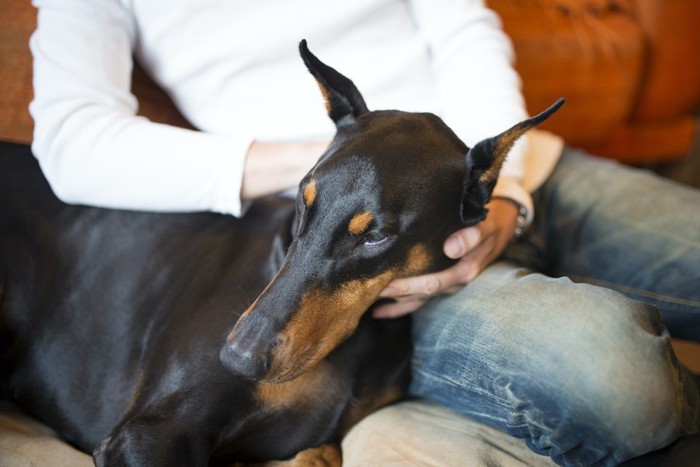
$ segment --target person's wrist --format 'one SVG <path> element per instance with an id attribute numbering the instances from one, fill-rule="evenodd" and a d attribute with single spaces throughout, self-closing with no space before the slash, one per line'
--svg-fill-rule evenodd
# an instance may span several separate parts
<path id="1" fill-rule="evenodd" d="M 498 200 L 512 204 L 516 209 L 516 216 L 514 229 L 512 239 L 516 240 L 520 238 L 525 234 L 529 227 L 528 217 L 528 209 L 522 204 L 516 200 L 507 197 L 495 196 L 492 200 Z"/>
<path id="2" fill-rule="evenodd" d="M 247 153 L 244 169 L 241 194 L 243 199 L 254 199 L 269 194 L 285 190 L 294 187 L 312 167 L 327 146 L 328 141 L 300 142 L 285 143 L 281 142 L 267 142 L 253 141 Z"/>

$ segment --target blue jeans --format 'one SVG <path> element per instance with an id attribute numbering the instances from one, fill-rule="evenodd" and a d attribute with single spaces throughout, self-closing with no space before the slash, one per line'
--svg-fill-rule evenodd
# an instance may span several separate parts
<path id="1" fill-rule="evenodd" d="M 411 394 L 442 403 L 465 415 L 524 439 L 532 451 L 549 456 L 560 465 L 613 465 L 669 444 L 681 435 L 700 431 L 700 392 L 697 381 L 677 360 L 670 345 L 670 335 L 700 341 L 700 193 L 644 172 L 594 158 L 576 150 L 566 149 L 551 178 L 534 194 L 536 220 L 529 233 L 505 252 L 503 260 L 487 268 L 476 280 L 454 295 L 434 299 L 414 316 L 415 350 Z"/>

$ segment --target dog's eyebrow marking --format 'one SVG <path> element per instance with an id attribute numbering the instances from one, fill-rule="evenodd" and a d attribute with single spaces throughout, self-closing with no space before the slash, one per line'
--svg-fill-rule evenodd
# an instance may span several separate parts
<path id="1" fill-rule="evenodd" d="M 313 204 L 316 198 L 317 194 L 316 180 L 311 180 L 304 189 L 303 194 L 304 201 L 307 208 L 310 208 Z"/>
<path id="2" fill-rule="evenodd" d="M 352 234 L 357 235 L 361 234 L 366 231 L 372 221 L 374 217 L 372 213 L 368 211 L 366 211 L 355 215 L 350 221 L 348 225 L 348 231 Z"/>

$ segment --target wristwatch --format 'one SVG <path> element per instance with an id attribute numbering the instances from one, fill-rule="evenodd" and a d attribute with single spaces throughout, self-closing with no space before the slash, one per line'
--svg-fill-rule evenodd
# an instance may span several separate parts
<path id="1" fill-rule="evenodd" d="M 513 240 L 519 239 L 526 231 L 529 226 L 527 221 L 528 217 L 528 212 L 526 207 L 519 203 L 515 202 L 518 212 L 514 234 Z"/>

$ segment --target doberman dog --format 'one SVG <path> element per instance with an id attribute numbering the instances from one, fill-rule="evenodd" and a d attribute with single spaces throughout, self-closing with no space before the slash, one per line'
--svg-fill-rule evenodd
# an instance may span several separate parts
<path id="1" fill-rule="evenodd" d="M 514 140 L 557 110 L 561 103 L 470 149 L 434 114 L 369 110 L 353 82 L 316 58 L 302 41 L 299 53 L 318 82 L 337 132 L 329 147 L 301 182 L 296 200 L 273 196 L 257 201 L 242 219 L 210 213 L 167 214 L 135 212 L 66 205 L 55 198 L 27 148 L 5 145 L 0 162 L 0 326 L 3 396 L 13 399 L 28 412 L 56 429 L 67 441 L 92 454 L 97 465 L 197 466 L 284 459 L 301 466 L 316 459 L 338 464 L 338 449 L 332 447 L 353 424 L 375 409 L 401 398 L 408 382 L 410 352 L 409 319 L 373 320 L 367 313 L 389 280 L 443 269 L 452 263 L 442 252 L 442 244 L 450 233 L 482 220 L 501 166 Z"/>

